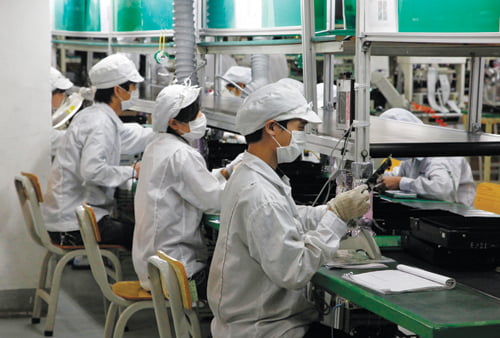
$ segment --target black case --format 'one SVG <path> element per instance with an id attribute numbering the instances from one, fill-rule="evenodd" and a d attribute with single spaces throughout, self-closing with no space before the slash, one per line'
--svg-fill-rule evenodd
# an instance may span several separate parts
<path id="1" fill-rule="evenodd" d="M 424 241 L 410 234 L 404 234 L 401 238 L 403 248 L 404 248 L 412 254 L 436 265 L 458 266 L 462 267 L 467 266 L 481 267 L 490 266 L 494 266 L 499 262 L 498 257 L 500 257 L 500 249 L 470 250 L 463 250 L 451 249 L 438 245 Z"/>
<path id="2" fill-rule="evenodd" d="M 425 241 L 451 249 L 464 250 L 483 250 L 496 249 L 500 248 L 500 219 L 495 217 L 465 217 L 461 215 L 450 215 L 446 216 L 411 218 L 410 223 L 411 234 L 416 237 Z"/>

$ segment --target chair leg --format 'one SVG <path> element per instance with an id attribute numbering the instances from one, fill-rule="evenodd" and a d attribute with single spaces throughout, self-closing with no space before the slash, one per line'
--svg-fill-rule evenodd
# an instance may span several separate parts
<path id="1" fill-rule="evenodd" d="M 115 325 L 116 316 L 118 308 L 117 304 L 111 302 L 110 304 L 107 312 L 105 325 L 104 332 L 104 338 L 112 338 L 113 333 Z"/>
<path id="2" fill-rule="evenodd" d="M 41 292 L 44 292 L 45 286 L 47 279 L 47 275 L 48 267 L 52 253 L 48 250 L 43 260 L 39 275 L 38 285 L 36 290 L 32 314 L 32 324 L 36 324 L 40 323 L 42 299 Z"/>
<path id="3" fill-rule="evenodd" d="M 201 333 L 201 329 L 199 319 L 197 314 L 196 311 L 191 310 L 189 311 L 185 311 L 187 312 L 186 314 L 190 323 L 190 328 L 191 336 L 194 338 L 200 338 L 202 337 Z"/>
<path id="4" fill-rule="evenodd" d="M 170 317 L 168 313 L 168 302 L 163 298 L 163 294 L 160 294 L 161 298 L 159 297 L 153 297 L 153 300 L 156 320 L 160 338 L 171 338 L 172 334 L 170 322 Z"/>
<path id="5" fill-rule="evenodd" d="M 49 299 L 48 300 L 48 307 L 46 324 L 44 334 L 46 336 L 52 336 L 54 327 L 55 316 L 57 309 L 58 302 L 58 298 L 63 271 L 68 262 L 76 256 L 81 255 L 80 250 L 76 250 L 68 253 L 62 256 L 58 261 L 56 265 L 52 276 L 52 280 Z"/>
<path id="6" fill-rule="evenodd" d="M 122 338 L 125 330 L 126 325 L 130 317 L 137 312 L 143 309 L 151 308 L 152 310 L 153 306 L 152 301 L 138 301 L 127 306 L 121 313 L 115 325 L 114 331 L 113 338 Z"/>

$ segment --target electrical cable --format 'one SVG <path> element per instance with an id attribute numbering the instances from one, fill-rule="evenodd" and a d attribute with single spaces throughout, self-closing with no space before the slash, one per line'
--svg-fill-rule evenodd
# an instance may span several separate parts
<path id="1" fill-rule="evenodd" d="M 322 187 L 312 204 L 312 206 L 315 206 L 324 190 L 328 185 L 328 193 L 325 198 L 325 201 L 328 197 L 330 192 L 330 184 L 340 173 L 340 166 L 342 166 L 347 149 L 346 150 L 347 142 L 348 140 L 353 128 L 353 127 L 352 123 L 348 130 L 344 132 L 344 134 L 337 142 L 332 150 L 330 154 L 330 157 L 332 157 L 335 151 L 342 140 L 344 140 L 344 146 L 341 153 L 342 155 L 339 168 L 334 174 L 330 175 L 330 176 Z"/>

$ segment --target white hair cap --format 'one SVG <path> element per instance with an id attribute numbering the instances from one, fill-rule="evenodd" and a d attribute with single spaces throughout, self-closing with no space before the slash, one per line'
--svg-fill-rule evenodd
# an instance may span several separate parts
<path id="1" fill-rule="evenodd" d="M 251 72 L 251 68 L 247 67 L 239 66 L 231 66 L 226 72 L 223 77 L 234 82 L 239 83 L 247 84 L 251 82 L 252 78 Z"/>
<path id="2" fill-rule="evenodd" d="M 176 117 L 182 108 L 186 107 L 193 103 L 199 96 L 200 92 L 200 88 L 196 86 L 191 86 L 178 84 L 174 84 L 164 88 L 157 96 L 152 117 L 152 123 L 153 131 L 158 132 L 166 132 L 169 120 Z"/>
<path id="3" fill-rule="evenodd" d="M 283 78 L 277 81 L 277 83 L 279 83 L 289 87 L 294 88 L 300 91 L 303 96 L 304 94 L 304 84 L 300 81 L 290 78 Z"/>
<path id="4" fill-rule="evenodd" d="M 144 79 L 138 72 L 134 63 L 123 54 L 113 54 L 101 60 L 91 68 L 89 75 L 92 85 L 99 89 L 111 88 L 127 82 L 128 81 L 136 83 L 141 83 Z"/>
<path id="5" fill-rule="evenodd" d="M 302 119 L 311 123 L 320 123 L 322 122 L 318 115 L 311 109 L 311 105 L 307 103 L 303 95 L 297 89 L 278 83 L 273 83 L 264 86 L 251 93 L 244 101 L 237 112 L 236 119 L 236 128 L 242 136 L 248 135 L 264 127 L 265 123 L 270 120 L 282 121 L 292 119 Z"/>
<path id="6" fill-rule="evenodd" d="M 417 117 L 414 114 L 407 110 L 402 108 L 391 108 L 380 115 L 379 117 L 384 119 L 388 119 L 401 121 L 415 123 L 419 124 L 423 124 L 423 122 Z"/>
<path id="7" fill-rule="evenodd" d="M 73 87 L 73 83 L 67 78 L 58 70 L 53 67 L 51 67 L 50 78 L 51 90 L 53 91 L 57 89 L 63 90 L 67 90 Z"/>

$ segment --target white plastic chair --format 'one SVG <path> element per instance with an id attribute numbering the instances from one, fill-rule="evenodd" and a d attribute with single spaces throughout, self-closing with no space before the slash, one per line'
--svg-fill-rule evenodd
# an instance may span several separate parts
<path id="1" fill-rule="evenodd" d="M 44 202 L 38 178 L 35 174 L 27 173 L 22 173 L 15 177 L 15 185 L 23 214 L 28 231 L 35 243 L 47 249 L 47 252 L 43 260 L 39 275 L 38 284 L 36 290 L 32 315 L 32 324 L 40 323 L 42 304 L 42 300 L 46 302 L 48 306 L 46 323 L 44 333 L 45 336 L 52 336 L 54 330 L 55 316 L 57 309 L 59 293 L 63 271 L 67 263 L 77 256 L 82 256 L 86 254 L 83 246 L 71 246 L 59 245 L 52 243 L 44 222 L 39 204 Z M 122 280 L 122 272 L 120 262 L 117 256 L 112 252 L 104 249 L 103 254 L 108 258 L 112 265 L 112 269 L 107 268 L 107 273 L 115 280 Z M 109 249 L 125 250 L 123 247 L 115 245 L 107 245 L 101 247 Z M 52 269 L 50 269 L 51 261 L 54 261 L 55 265 Z"/>
<path id="2" fill-rule="evenodd" d="M 155 307 L 155 312 L 157 323 L 167 322 L 169 318 L 167 311 L 168 304 L 170 307 L 176 338 L 192 337 L 197 338 L 201 337 L 201 331 L 200 324 L 197 312 L 193 308 L 193 301 L 197 300 L 192 298 L 187 275 L 183 264 L 179 261 L 171 257 L 159 250 L 156 255 L 152 256 L 148 259 L 148 270 L 153 298 Z M 161 337 L 168 337 L 165 332 Z"/>
<path id="3" fill-rule="evenodd" d="M 112 337 L 119 338 L 123 336 L 128 319 L 136 312 L 145 309 L 153 308 L 152 296 L 149 292 L 141 288 L 139 281 L 120 281 L 110 285 L 107 277 L 104 263 L 102 257 L 104 250 L 100 250 L 98 243 L 100 240 L 100 234 L 93 209 L 88 204 L 84 204 L 76 208 L 76 213 L 78 220 L 82 237 L 92 273 L 103 294 L 110 302 L 107 313 L 104 331 L 104 337 L 108 338 Z M 123 310 L 118 315 L 118 319 L 115 321 L 119 309 Z"/>

